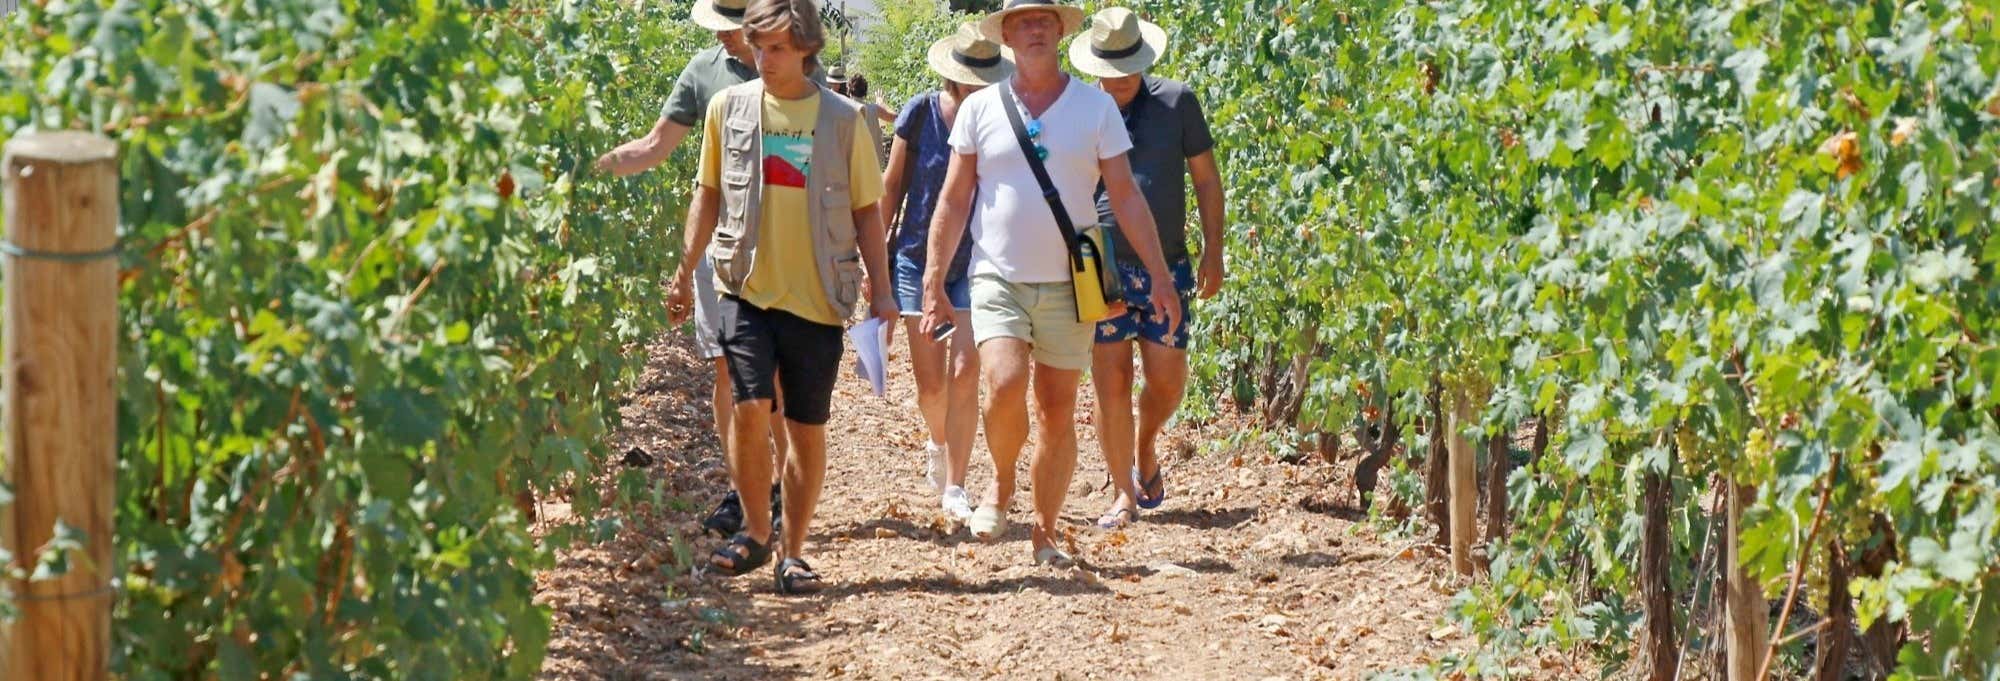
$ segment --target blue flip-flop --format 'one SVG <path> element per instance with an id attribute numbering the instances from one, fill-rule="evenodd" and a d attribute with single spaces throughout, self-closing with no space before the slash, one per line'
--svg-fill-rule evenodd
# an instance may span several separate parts
<path id="1" fill-rule="evenodd" d="M 1137 505 L 1143 509 L 1150 510 L 1155 509 L 1162 505 L 1166 497 L 1163 481 L 1163 466 L 1151 479 L 1144 482 L 1140 485 L 1140 493 L 1136 501 Z"/>

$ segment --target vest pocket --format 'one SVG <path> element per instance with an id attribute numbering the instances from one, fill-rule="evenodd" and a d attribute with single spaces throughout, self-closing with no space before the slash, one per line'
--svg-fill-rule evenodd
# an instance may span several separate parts
<path id="1" fill-rule="evenodd" d="M 856 306 L 862 277 L 862 265 L 858 254 L 838 257 L 835 262 L 837 276 L 840 287 L 835 307 L 840 308 L 851 309 Z"/>
<path id="2" fill-rule="evenodd" d="M 821 216 L 824 223 L 822 228 L 828 236 L 828 244 L 834 252 L 854 252 L 857 247 L 857 237 L 853 214 L 852 198 L 847 185 L 843 183 L 831 183 L 821 197 Z"/>
<path id="3" fill-rule="evenodd" d="M 722 190 L 727 216 L 731 219 L 724 222 L 734 222 L 740 230 L 747 210 L 753 173 L 740 170 L 724 171 L 722 178 Z"/>
<path id="4" fill-rule="evenodd" d="M 742 256 L 743 240 L 751 231 L 748 223 L 746 206 L 750 199 L 751 174 L 737 169 L 723 172 L 721 191 L 724 209 L 717 222 L 708 254 L 720 279 L 732 287 L 740 285 L 747 277 L 747 259 Z"/>
<path id="5" fill-rule="evenodd" d="M 725 144 L 727 148 L 748 153 L 753 145 L 757 135 L 757 121 L 738 118 L 730 118 L 725 123 Z"/>
<path id="6" fill-rule="evenodd" d="M 851 212 L 852 198 L 848 184 L 844 183 L 830 182 L 822 196 L 822 205 L 828 209 L 839 208 L 848 208 Z"/>

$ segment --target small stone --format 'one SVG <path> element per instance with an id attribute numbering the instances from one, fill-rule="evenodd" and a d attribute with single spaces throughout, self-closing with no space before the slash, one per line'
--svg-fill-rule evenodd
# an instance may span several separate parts
<path id="1" fill-rule="evenodd" d="M 1278 553 L 1289 554 L 1303 553 L 1309 545 L 1309 540 L 1300 532 L 1293 530 L 1280 530 L 1269 534 L 1258 540 L 1252 547 L 1257 552 L 1274 554 Z"/>

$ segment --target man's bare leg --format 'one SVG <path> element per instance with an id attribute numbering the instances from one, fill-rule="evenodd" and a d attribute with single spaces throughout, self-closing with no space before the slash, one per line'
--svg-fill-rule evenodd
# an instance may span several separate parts
<path id="1" fill-rule="evenodd" d="M 788 463 L 789 443 L 788 428 L 775 425 L 771 428 L 772 454 L 774 480 L 783 481 Z M 771 406 L 772 413 L 782 414 L 784 403 L 784 391 L 779 382 L 778 374 L 773 374 L 773 389 L 776 397 Z"/>
<path id="2" fill-rule="evenodd" d="M 1094 348 L 1092 379 L 1096 401 L 1096 426 L 1108 473 L 1118 494 L 1111 507 L 1106 510 L 1107 518 L 1122 508 L 1136 514 L 1137 485 L 1131 473 L 1135 466 L 1134 441 L 1133 390 L 1134 372 L 1132 343 L 1128 341 L 1113 343 L 1097 343 Z M 1149 378 L 1146 389 L 1153 389 Z"/>
<path id="3" fill-rule="evenodd" d="M 1157 438 L 1182 402 L 1189 372 L 1186 350 L 1172 348 L 1148 341 L 1141 341 L 1139 345 L 1145 380 L 1140 396 L 1137 438 L 1137 462 L 1140 480 L 1150 480 L 1160 469 L 1157 447 Z M 1130 371 L 1129 353 L 1126 368 Z"/>
<path id="4" fill-rule="evenodd" d="M 980 365 L 989 400 L 984 411 L 986 437 L 995 467 L 994 481 L 987 502 L 1004 512 L 1009 506 L 1016 487 L 1016 465 L 1028 435 L 1028 417 L 1027 398 L 1032 362 L 1030 345 L 1024 340 L 1013 338 L 994 338 L 979 344 Z"/>
<path id="5" fill-rule="evenodd" d="M 804 558 L 803 545 L 807 538 L 811 521 L 817 506 L 825 477 L 827 446 L 825 425 L 808 425 L 785 419 L 785 429 L 790 431 L 790 441 L 793 445 L 784 474 L 782 552 L 781 557 Z"/>
<path id="6" fill-rule="evenodd" d="M 735 405 L 730 434 L 729 458 L 732 483 L 741 501 L 744 524 L 741 532 L 761 545 L 770 546 L 771 538 L 770 489 L 774 473 L 771 456 L 770 431 L 772 423 L 771 400 L 746 400 Z"/>
<path id="7" fill-rule="evenodd" d="M 724 461 L 734 472 L 735 458 L 728 453 L 733 450 L 734 437 L 733 422 L 740 405 L 735 404 L 731 379 L 726 358 L 715 358 L 713 362 L 715 371 L 712 386 L 712 409 L 714 424 L 718 437 L 724 445 Z M 773 481 L 782 479 L 785 471 L 788 440 L 783 428 L 772 428 L 767 425 L 771 467 Z M 776 404 L 782 407 L 782 390 L 779 389 Z M 740 506 L 748 500 L 739 494 L 736 501 Z M 739 514 L 747 525 L 750 516 L 745 512 Z M 771 401 L 765 401 L 768 417 Z M 725 507 L 730 503 L 726 497 L 722 503 Z"/>
<path id="8" fill-rule="evenodd" d="M 732 436 L 732 416 L 735 410 L 732 384 L 725 356 L 713 359 L 714 373 L 712 387 L 712 406 L 715 431 L 726 447 Z"/>
<path id="9" fill-rule="evenodd" d="M 1056 546 L 1057 526 L 1075 468 L 1077 449 L 1074 415 L 1081 375 L 1079 370 L 1061 369 L 1036 362 L 1034 371 L 1037 453 L 1031 467 L 1034 508 L 1038 520 L 1032 535 L 1032 547 L 1036 552 Z"/>
<path id="10" fill-rule="evenodd" d="M 717 358 L 713 361 L 715 368 L 712 395 L 712 403 L 714 423 L 718 436 L 726 445 L 730 437 L 731 417 L 735 411 L 733 389 L 726 358 Z M 773 428 L 771 434 L 774 471 L 782 478 L 788 447 L 788 437 L 785 428 Z M 782 388 L 777 388 L 778 397 L 775 402 L 776 408 L 782 410 L 783 406 Z"/>

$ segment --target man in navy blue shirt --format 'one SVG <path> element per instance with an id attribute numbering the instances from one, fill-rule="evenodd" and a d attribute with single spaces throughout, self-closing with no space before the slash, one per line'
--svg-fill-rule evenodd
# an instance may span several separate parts
<path id="1" fill-rule="evenodd" d="M 1163 252 L 1174 277 L 1172 282 L 1154 281 L 1131 248 L 1115 247 L 1126 290 L 1127 314 L 1098 323 L 1092 370 L 1098 409 L 1097 425 L 1108 469 L 1120 493 L 1112 508 L 1097 523 L 1101 529 L 1117 529 L 1137 519 L 1139 509 L 1157 508 L 1166 496 L 1156 445 L 1158 435 L 1180 404 L 1187 379 L 1188 320 L 1172 326 L 1150 304 L 1151 287 L 1172 285 L 1181 298 L 1183 315 L 1190 315 L 1187 298 L 1196 293 L 1207 299 L 1219 291 L 1224 273 L 1222 250 L 1224 218 L 1224 186 L 1212 152 L 1214 144 L 1206 118 L 1194 93 L 1182 82 L 1146 75 L 1167 45 L 1164 30 L 1123 8 L 1109 8 L 1091 16 L 1089 30 L 1070 45 L 1071 64 L 1080 72 L 1099 78 L 1100 86 L 1114 98 L 1135 145 L 1130 153 L 1133 173 L 1155 219 Z M 1189 254 L 1187 231 L 1187 178 L 1192 176 L 1203 233 L 1198 274 Z M 1143 362 L 1145 380 L 1135 425 L 1133 412 L 1134 346 Z M 1101 224 L 1117 224 L 1101 186 L 1097 197 Z"/>

